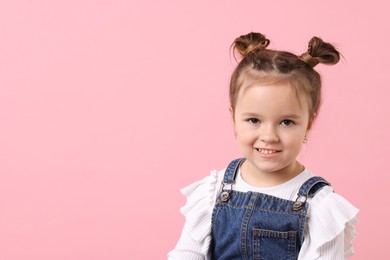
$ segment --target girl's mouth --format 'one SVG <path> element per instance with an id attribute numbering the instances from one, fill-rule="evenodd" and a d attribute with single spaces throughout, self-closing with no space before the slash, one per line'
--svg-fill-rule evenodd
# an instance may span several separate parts
<path id="1" fill-rule="evenodd" d="M 261 154 L 268 155 L 280 152 L 281 150 L 268 149 L 254 148 Z"/>

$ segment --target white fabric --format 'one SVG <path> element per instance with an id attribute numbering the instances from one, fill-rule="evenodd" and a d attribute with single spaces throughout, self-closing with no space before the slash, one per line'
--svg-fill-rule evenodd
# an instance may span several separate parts
<path id="1" fill-rule="evenodd" d="M 351 204 L 341 196 L 333 192 L 332 187 L 328 186 L 320 190 L 313 198 L 308 200 L 310 207 L 309 215 L 305 231 L 305 238 L 300 251 L 298 259 L 319 259 L 323 260 L 330 259 L 335 260 L 344 259 L 354 254 L 352 241 L 356 234 L 355 229 L 357 222 L 356 217 L 358 210 Z M 209 176 L 186 187 L 181 190 L 182 194 L 187 197 L 187 203 L 181 209 L 181 213 L 185 216 L 186 220 L 181 236 L 175 248 L 168 255 L 168 260 L 202 260 L 209 259 L 208 255 L 211 239 L 211 217 L 217 194 L 218 194 L 225 170 L 220 171 L 212 171 Z M 259 192 L 289 200 L 295 200 L 300 186 L 308 179 L 313 176 L 308 170 L 304 170 L 302 173 L 290 180 L 280 185 L 267 188 L 261 188 L 252 186 L 248 184 L 241 178 L 241 174 L 238 173 L 234 190 L 245 192 L 250 191 Z"/>

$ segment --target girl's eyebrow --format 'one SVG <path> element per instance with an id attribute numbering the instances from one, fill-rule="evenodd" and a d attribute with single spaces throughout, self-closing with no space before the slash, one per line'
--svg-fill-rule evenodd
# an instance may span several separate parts
<path id="1" fill-rule="evenodd" d="M 281 115 L 280 118 L 287 118 L 296 119 L 301 117 L 301 115 L 297 114 L 284 114 L 286 115 Z M 256 113 L 250 112 L 244 112 L 240 114 L 245 117 L 257 117 L 261 115 Z"/>
<path id="2" fill-rule="evenodd" d="M 241 113 L 241 115 L 246 117 L 255 116 L 253 117 L 259 116 L 259 114 L 251 112 L 243 112 L 245 113 Z"/>
<path id="3" fill-rule="evenodd" d="M 294 119 L 299 118 L 302 116 L 298 114 L 287 114 L 280 117 L 285 118 L 294 118 L 292 119 L 296 118 Z"/>

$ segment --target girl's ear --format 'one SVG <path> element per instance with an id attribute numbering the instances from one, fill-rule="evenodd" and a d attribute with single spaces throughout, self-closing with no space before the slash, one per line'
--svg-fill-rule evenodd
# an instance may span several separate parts
<path id="1" fill-rule="evenodd" d="M 229 110 L 229 111 L 231 115 L 233 123 L 234 133 L 235 138 L 238 139 L 237 134 L 237 132 L 235 128 L 235 123 L 234 114 L 234 110 L 230 105 Z"/>
<path id="2" fill-rule="evenodd" d="M 234 117 L 234 111 L 232 107 L 230 105 L 229 107 L 229 111 L 231 115 L 231 117 L 233 121 L 234 122 L 235 122 Z"/>
<path id="3" fill-rule="evenodd" d="M 309 119 L 309 121 L 307 129 L 309 132 L 311 129 L 313 124 L 317 117 L 317 113 L 313 113 Z"/>

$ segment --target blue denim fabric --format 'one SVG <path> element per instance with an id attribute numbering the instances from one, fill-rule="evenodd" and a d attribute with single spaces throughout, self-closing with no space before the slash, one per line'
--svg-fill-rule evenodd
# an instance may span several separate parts
<path id="1" fill-rule="evenodd" d="M 320 177 L 314 177 L 305 182 L 300 188 L 297 200 L 292 201 L 256 192 L 242 192 L 234 191 L 233 187 L 238 169 L 245 159 L 241 158 L 231 162 L 227 168 L 225 173 L 221 192 L 218 197 L 213 211 L 212 220 L 212 234 L 211 253 L 212 259 L 265 259 L 270 260 L 275 259 L 279 260 L 284 259 L 297 259 L 302 244 L 304 239 L 304 229 L 307 218 L 309 205 L 305 202 L 307 197 L 312 196 L 329 183 Z"/>

